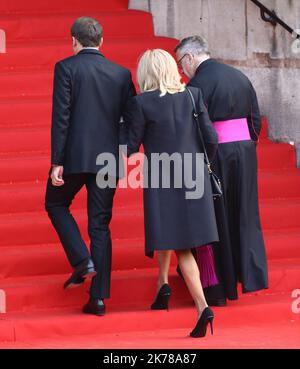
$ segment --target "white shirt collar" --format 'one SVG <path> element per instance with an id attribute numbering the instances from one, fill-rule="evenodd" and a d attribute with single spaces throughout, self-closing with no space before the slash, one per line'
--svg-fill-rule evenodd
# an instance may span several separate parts
<path id="1" fill-rule="evenodd" d="M 86 50 L 87 49 L 94 49 L 98 51 L 99 51 L 99 48 L 97 47 L 83 47 L 82 49 Z"/>

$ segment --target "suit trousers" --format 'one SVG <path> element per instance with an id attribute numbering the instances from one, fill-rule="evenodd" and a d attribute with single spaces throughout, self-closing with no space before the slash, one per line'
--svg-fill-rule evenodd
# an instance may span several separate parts
<path id="1" fill-rule="evenodd" d="M 115 188 L 108 188 L 102 189 L 97 186 L 95 173 L 80 173 L 78 174 L 71 174 L 63 176 L 64 182 L 64 186 L 53 186 L 50 176 L 47 183 L 45 203 L 45 207 L 51 221 L 59 237 L 68 259 L 73 268 L 91 257 L 96 268 L 97 274 L 92 280 L 90 290 L 91 298 L 100 298 L 102 299 L 110 297 L 110 288 L 112 253 L 112 244 L 109 226 L 112 216 L 112 210 Z M 87 189 L 88 232 L 90 239 L 90 253 L 82 237 L 78 226 L 69 209 L 77 193 L 81 190 L 84 185 Z"/>

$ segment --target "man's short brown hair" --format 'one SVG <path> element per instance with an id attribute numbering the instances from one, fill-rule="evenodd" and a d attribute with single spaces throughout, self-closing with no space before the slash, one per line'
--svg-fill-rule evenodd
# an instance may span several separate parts
<path id="1" fill-rule="evenodd" d="M 71 28 L 71 35 L 77 40 L 78 40 L 83 47 L 98 47 L 103 34 L 103 29 L 99 22 L 95 19 L 88 17 L 79 17 L 73 24 Z"/>

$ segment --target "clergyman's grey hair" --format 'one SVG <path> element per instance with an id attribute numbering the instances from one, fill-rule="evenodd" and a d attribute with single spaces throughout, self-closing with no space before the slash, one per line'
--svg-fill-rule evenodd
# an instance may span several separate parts
<path id="1" fill-rule="evenodd" d="M 176 52 L 179 51 L 183 54 L 188 53 L 195 55 L 209 54 L 209 48 L 208 43 L 203 37 L 195 35 L 196 36 L 192 36 L 182 39 L 179 44 L 175 47 L 174 51 Z"/>

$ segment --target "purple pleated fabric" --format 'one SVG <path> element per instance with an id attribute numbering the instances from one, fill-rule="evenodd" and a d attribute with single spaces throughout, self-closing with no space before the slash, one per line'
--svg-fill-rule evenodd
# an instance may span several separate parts
<path id="1" fill-rule="evenodd" d="M 196 250 L 196 258 L 200 273 L 200 277 L 203 289 L 204 288 L 216 285 L 219 283 L 216 273 L 215 268 L 213 253 L 212 246 L 210 245 L 204 245 L 206 246 L 197 247 Z"/>

